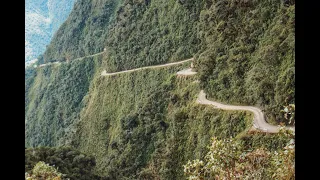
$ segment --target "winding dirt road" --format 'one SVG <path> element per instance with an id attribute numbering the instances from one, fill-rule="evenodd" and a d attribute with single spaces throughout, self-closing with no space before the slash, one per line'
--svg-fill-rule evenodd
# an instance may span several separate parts
<path id="1" fill-rule="evenodd" d="M 214 108 L 226 110 L 238 110 L 249 111 L 253 113 L 254 114 L 253 127 L 258 130 L 265 132 L 272 133 L 276 133 L 280 130 L 278 126 L 271 125 L 266 122 L 265 119 L 264 115 L 260 109 L 256 107 L 250 106 L 239 106 L 222 104 L 217 102 L 206 99 L 206 95 L 202 89 L 199 94 L 197 99 L 197 103 L 207 105 L 212 105 L 215 107 Z M 151 69 L 170 66 L 184 63 L 190 61 L 194 60 L 194 57 L 189 59 L 177 62 L 169 63 L 161 65 L 148 66 L 134 69 L 117 72 L 111 73 L 107 73 L 105 69 L 101 74 L 101 76 L 110 76 L 125 73 L 137 71 L 145 69 Z M 191 67 L 190 69 L 185 69 L 178 72 L 177 71 L 177 75 L 187 76 L 191 75 L 195 75 L 197 72 L 192 71 Z M 91 55 L 75 59 L 74 60 L 84 59 L 83 58 L 96 56 L 101 54 L 105 52 L 104 51 L 102 52 Z M 42 64 L 38 67 L 41 67 L 54 64 L 60 65 L 62 63 L 60 62 L 56 62 L 52 63 Z M 295 131 L 295 127 L 285 127 L 288 129 Z"/>
<path id="2" fill-rule="evenodd" d="M 212 101 L 206 99 L 206 95 L 202 89 L 199 94 L 197 99 L 197 103 L 207 105 L 212 105 L 215 107 L 214 108 L 226 110 L 240 110 L 249 111 L 253 113 L 254 114 L 253 125 L 254 128 L 261 131 L 271 133 L 276 133 L 279 131 L 279 127 L 277 126 L 271 125 L 266 122 L 265 119 L 264 115 L 260 109 L 256 107 L 250 106 L 241 106 L 227 105 Z M 295 128 L 293 127 L 285 127 L 288 129 L 295 131 Z"/>
<path id="3" fill-rule="evenodd" d="M 199 94 L 197 99 L 197 103 L 207 105 L 212 105 L 215 107 L 214 108 L 226 110 L 238 110 L 249 111 L 253 113 L 254 115 L 253 123 L 253 127 L 258 130 L 263 132 L 274 133 L 278 133 L 279 131 L 279 127 L 277 126 L 268 124 L 265 120 L 264 114 L 262 112 L 259 108 L 251 106 L 239 106 L 222 104 L 217 102 L 206 99 L 206 95 L 202 89 Z M 193 60 L 193 58 L 191 58 L 186 60 L 177 62 L 160 65 L 150 66 L 133 69 L 129 70 L 111 73 L 107 73 L 105 69 L 101 74 L 101 76 L 110 76 L 118 74 L 126 73 L 146 69 L 163 67 L 175 65 L 184 63 Z M 178 72 L 177 71 L 177 75 L 187 76 L 194 75 L 198 72 L 191 71 L 193 70 L 190 67 L 189 69 L 185 69 Z M 295 127 L 285 127 L 288 129 L 295 131 Z"/>
<path id="4" fill-rule="evenodd" d="M 258 130 L 264 132 L 272 133 L 276 133 L 279 132 L 279 127 L 277 126 L 272 125 L 268 124 L 265 120 L 265 116 L 259 108 L 251 106 L 239 106 L 222 104 L 217 102 L 206 99 L 206 95 L 202 89 L 199 94 L 196 102 L 199 104 L 209 105 L 213 105 L 215 107 L 214 108 L 226 110 L 238 110 L 249 111 L 253 113 L 254 115 L 253 123 L 253 127 Z M 196 74 L 196 72 L 191 71 L 192 69 L 191 68 L 183 70 L 177 72 L 177 75 L 183 76 L 181 75 L 187 76 Z M 295 131 L 295 127 L 286 127 L 286 129 L 291 129 L 289 130 Z"/>
<path id="5" fill-rule="evenodd" d="M 190 61 L 191 61 L 194 59 L 192 58 L 189 59 L 177 62 L 169 63 L 161 65 L 148 66 L 134 69 L 122 71 L 111 73 L 107 73 L 105 69 L 101 74 L 101 76 L 110 76 L 118 74 L 126 73 L 130 72 L 137 71 L 145 69 L 152 69 L 157 68 L 170 66 L 184 63 Z"/>

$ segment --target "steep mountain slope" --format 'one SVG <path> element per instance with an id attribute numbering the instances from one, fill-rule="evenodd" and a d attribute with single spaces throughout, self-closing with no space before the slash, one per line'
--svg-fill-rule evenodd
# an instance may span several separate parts
<path id="1" fill-rule="evenodd" d="M 101 55 L 58 65 L 52 65 L 30 70 L 26 74 L 26 147 L 70 145 L 84 153 L 94 156 L 96 160 L 95 174 L 111 179 L 183 179 L 183 166 L 190 159 L 202 159 L 208 151 L 206 147 L 212 136 L 224 139 L 235 137 L 243 143 L 246 151 L 263 147 L 273 152 L 285 146 L 288 139 L 278 135 L 254 134 L 246 134 L 251 125 L 252 116 L 249 112 L 217 110 L 205 105 L 195 104 L 200 89 L 204 88 L 209 98 L 234 104 L 258 105 L 265 110 L 268 120 L 288 122 L 282 116 L 280 109 L 289 103 L 294 103 L 294 1 L 284 5 L 281 1 L 203 0 L 125 0 L 121 1 L 105 0 L 79 0 L 67 20 L 58 31 L 39 62 L 67 61 L 75 58 L 100 52 L 106 47 L 106 52 Z M 156 69 L 149 69 L 110 76 L 100 76 L 102 71 L 112 72 L 185 59 L 195 56 L 195 64 L 198 75 L 187 77 L 176 77 L 175 73 L 187 67 L 190 63 Z"/>
<path id="2" fill-rule="evenodd" d="M 256 104 L 266 109 L 269 120 L 274 123 L 281 121 L 280 110 L 283 106 L 294 102 L 294 2 L 289 1 L 285 4 L 278 0 L 270 1 L 241 1 L 237 0 L 229 1 L 222 0 L 204 1 L 200 0 L 192 1 L 167 1 L 163 0 L 155 1 L 137 1 L 127 0 L 117 4 L 111 0 L 76 3 L 75 10 L 65 24 L 61 28 L 44 55 L 44 62 L 71 59 L 99 52 L 106 47 L 108 54 L 108 61 L 104 61 L 102 66 L 111 72 L 185 59 L 196 55 L 196 67 L 201 75 L 201 83 L 210 96 L 222 101 L 246 104 Z M 83 14 L 79 18 L 78 14 Z"/>
<path id="3" fill-rule="evenodd" d="M 25 5 L 25 47 L 26 51 L 25 58 L 25 62 L 29 61 L 36 58 L 45 51 L 46 46 L 49 44 L 54 33 L 59 27 L 66 19 L 71 11 L 75 0 L 26 0 Z"/>
<path id="4" fill-rule="evenodd" d="M 216 1 L 210 7 L 202 10 L 199 26 L 201 37 L 201 43 L 206 47 L 197 53 L 197 65 L 200 75 L 201 83 L 210 97 L 220 101 L 245 104 L 255 104 L 263 107 L 267 113 L 267 119 L 279 122 L 282 116 L 279 112 L 284 106 L 295 102 L 294 96 L 295 78 L 294 46 L 295 42 L 294 37 L 295 25 L 294 2 L 291 1 L 286 4 L 280 3 L 280 1 Z"/>
<path id="5" fill-rule="evenodd" d="M 246 123 L 250 124 L 250 114 L 238 112 L 224 112 L 200 105 L 194 104 L 199 88 L 197 83 L 191 83 L 195 79 L 177 79 L 174 73 L 182 67 L 172 67 L 162 69 L 146 70 L 129 74 L 122 74 L 115 77 L 101 77 L 90 87 L 87 106 L 83 108 L 80 118 L 80 122 L 74 136 L 72 144 L 78 149 L 89 154 L 95 154 L 97 162 L 97 173 L 115 179 L 144 179 L 141 177 L 159 177 L 167 179 L 181 179 L 183 175 L 182 168 L 182 163 L 191 158 L 201 157 L 203 149 L 213 135 L 224 137 L 235 136 L 246 128 Z M 192 153 L 200 150 L 199 154 Z"/>
<path id="6" fill-rule="evenodd" d="M 103 51 L 105 45 L 106 35 L 108 28 L 107 28 L 116 10 L 118 5 L 122 1 L 112 0 L 82 0 L 76 2 L 74 6 L 74 10 L 70 14 L 69 18 L 64 22 L 54 36 L 50 44 L 43 55 L 39 60 L 40 64 L 49 62 L 60 61 L 66 61 L 80 57 L 97 53 Z"/>
<path id="7" fill-rule="evenodd" d="M 156 64 L 161 64 L 170 61 L 174 61 L 186 59 L 193 56 L 199 50 L 199 40 L 196 33 L 197 26 L 196 23 L 199 17 L 203 2 L 198 0 L 194 1 L 186 1 L 181 5 L 180 1 L 172 1 L 159 0 L 157 1 L 124 1 L 124 2 L 117 12 L 117 18 L 112 24 L 109 31 L 107 44 L 110 60 L 106 62 L 106 68 L 110 71 L 117 71 L 125 69 L 130 69 L 142 66 L 146 66 Z"/>
<path id="8" fill-rule="evenodd" d="M 93 58 L 88 58 L 81 61 L 75 61 L 70 64 L 63 64 L 59 66 L 48 66 L 35 70 L 37 71 L 28 73 L 30 77 L 26 81 L 26 104 L 25 108 L 26 128 L 26 147 L 32 147 L 41 145 L 44 146 L 56 146 L 65 144 L 64 139 L 73 129 L 74 123 L 78 121 L 80 112 L 83 105 L 82 99 L 87 93 L 94 74 L 100 61 Z"/>

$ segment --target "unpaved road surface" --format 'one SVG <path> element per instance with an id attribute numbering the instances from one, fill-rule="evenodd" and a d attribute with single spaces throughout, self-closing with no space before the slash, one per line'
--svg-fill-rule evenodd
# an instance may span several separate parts
<path id="1" fill-rule="evenodd" d="M 55 62 L 51 63 L 48 63 L 39 65 L 38 67 L 42 67 L 55 64 L 58 65 L 62 64 L 60 63 L 62 62 Z"/>
<path id="2" fill-rule="evenodd" d="M 191 61 L 194 59 L 192 58 L 189 59 L 177 62 L 169 63 L 161 65 L 148 66 L 134 69 L 122 71 L 111 73 L 107 73 L 105 69 L 101 74 L 101 76 L 109 76 L 125 73 L 137 71 L 145 69 L 152 69 L 157 68 L 170 66 L 184 63 L 190 61 Z"/>
<path id="3" fill-rule="evenodd" d="M 253 113 L 254 115 L 253 125 L 255 129 L 265 132 L 272 133 L 276 133 L 280 130 L 278 126 L 271 125 L 266 122 L 265 119 L 264 115 L 260 109 L 256 107 L 250 106 L 239 106 L 222 104 L 217 102 L 208 100 L 206 99 L 206 95 L 202 89 L 199 94 L 197 99 L 197 103 L 207 105 L 212 105 L 215 107 L 214 108 L 226 110 L 238 110 L 249 111 Z M 192 58 L 189 59 L 177 62 L 169 63 L 161 65 L 149 66 L 134 69 L 117 72 L 111 73 L 107 73 L 105 69 L 101 74 L 101 76 L 110 76 L 118 74 L 126 73 L 146 69 L 150 69 L 164 67 L 180 64 L 190 61 L 195 60 Z M 191 68 L 187 69 L 185 69 L 178 72 L 177 71 L 177 75 L 183 75 L 187 76 L 192 75 L 194 75 L 198 72 L 193 72 Z M 104 52 L 102 52 L 95 54 L 75 59 L 73 60 L 78 60 L 87 57 L 91 57 L 102 54 Z M 46 65 L 56 64 L 60 65 L 60 62 L 56 62 L 54 63 L 49 63 L 40 65 L 39 67 L 48 66 Z M 295 127 L 285 127 L 294 131 L 295 131 Z"/>
<path id="4" fill-rule="evenodd" d="M 185 69 L 177 72 L 177 75 L 187 76 L 192 75 L 194 75 L 198 73 L 191 70 L 193 69 L 191 68 L 187 69 Z"/>
<path id="5" fill-rule="evenodd" d="M 255 129 L 265 132 L 272 133 L 276 133 L 279 131 L 279 127 L 277 126 L 271 125 L 266 122 L 265 119 L 264 115 L 260 109 L 252 106 L 238 106 L 222 104 L 217 102 L 211 101 L 206 99 L 206 95 L 202 89 L 199 94 L 197 99 L 197 103 L 202 104 L 208 105 L 212 105 L 215 107 L 214 108 L 226 110 L 238 110 L 249 111 L 253 113 L 254 115 L 253 125 Z M 295 128 L 293 127 L 285 127 L 294 131 L 295 131 Z"/>
<path id="6" fill-rule="evenodd" d="M 101 52 L 95 54 L 82 57 L 71 60 L 70 62 L 75 60 L 79 60 L 85 58 L 92 57 L 105 53 L 103 52 L 105 51 Z M 55 64 L 59 65 L 62 63 L 58 61 L 56 62 L 50 63 L 42 64 L 38 66 L 39 68 L 42 67 Z M 63 62 L 66 63 L 68 62 Z"/>
<path id="7" fill-rule="evenodd" d="M 93 57 L 104 53 L 104 51 L 102 52 L 91 55 L 86 56 L 78 58 L 77 58 L 71 61 L 83 59 L 84 58 Z"/>

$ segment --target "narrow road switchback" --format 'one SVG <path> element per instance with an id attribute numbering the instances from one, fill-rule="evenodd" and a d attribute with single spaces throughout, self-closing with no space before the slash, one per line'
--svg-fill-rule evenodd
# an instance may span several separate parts
<path id="1" fill-rule="evenodd" d="M 279 127 L 277 126 L 268 124 L 265 120 L 264 114 L 262 112 L 259 108 L 251 106 L 239 106 L 222 104 L 217 102 L 206 99 L 206 95 L 202 89 L 199 94 L 197 99 L 197 103 L 207 105 L 213 105 L 214 108 L 226 110 L 238 110 L 249 111 L 253 113 L 254 114 L 253 125 L 255 129 L 265 132 L 271 133 L 275 133 L 279 132 Z M 295 128 L 293 127 L 285 127 L 288 129 L 295 131 Z"/>

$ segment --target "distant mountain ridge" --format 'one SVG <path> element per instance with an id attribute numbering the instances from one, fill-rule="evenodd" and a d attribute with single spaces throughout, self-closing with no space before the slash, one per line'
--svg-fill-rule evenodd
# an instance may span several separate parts
<path id="1" fill-rule="evenodd" d="M 25 5 L 25 62 L 33 60 L 39 56 L 40 54 L 44 52 L 46 47 L 50 42 L 52 37 L 62 23 L 66 20 L 70 13 L 73 7 L 73 5 L 76 0 L 26 0 Z"/>

